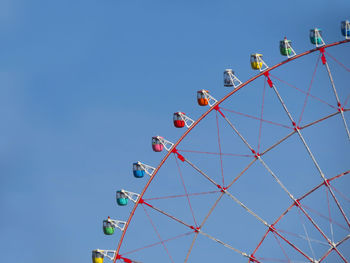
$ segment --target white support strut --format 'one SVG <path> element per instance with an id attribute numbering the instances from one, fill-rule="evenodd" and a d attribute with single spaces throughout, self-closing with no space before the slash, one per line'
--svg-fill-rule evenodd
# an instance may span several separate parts
<path id="1" fill-rule="evenodd" d="M 231 72 L 229 72 L 227 73 L 231 81 L 231 83 L 234 87 L 235 88 L 236 88 L 243 83 Z"/>
<path id="2" fill-rule="evenodd" d="M 315 28 L 314 30 L 314 34 L 315 44 L 317 48 L 325 45 L 325 43 L 323 39 L 319 30 L 320 29 Z M 317 42 L 320 40 L 320 43 Z"/>
<path id="3" fill-rule="evenodd" d="M 153 174 L 156 169 L 156 168 L 153 167 L 143 163 L 139 161 L 136 163 L 142 168 L 140 169 L 144 170 L 151 178 Z"/>
<path id="4" fill-rule="evenodd" d="M 135 203 L 137 202 L 140 196 L 138 193 L 134 193 L 129 191 L 127 191 L 123 189 L 119 191 L 126 195 L 128 199 L 129 199 Z"/>
<path id="5" fill-rule="evenodd" d="M 204 90 L 202 90 L 203 93 L 205 97 L 208 101 L 209 106 L 211 107 L 218 102 L 217 101 L 217 100 L 206 91 Z"/>
<path id="6" fill-rule="evenodd" d="M 264 71 L 269 68 L 268 66 L 260 56 L 259 56 L 255 59 L 257 59 L 257 63 L 262 63 L 262 65 L 263 66 L 259 67 L 259 71 L 261 72 Z"/>
<path id="7" fill-rule="evenodd" d="M 178 112 L 178 113 L 180 117 L 184 122 L 187 128 L 190 128 L 193 124 L 195 121 L 183 113 L 182 112 Z"/>
<path id="8" fill-rule="evenodd" d="M 112 226 L 117 228 L 121 230 L 122 231 L 124 231 L 125 227 L 127 223 L 128 222 L 118 220 L 112 219 L 108 217 L 107 222 L 111 223 Z"/>
<path id="9" fill-rule="evenodd" d="M 104 257 L 106 257 L 112 261 L 114 260 L 116 253 L 116 251 L 114 250 L 106 250 L 96 249 L 95 251 L 99 253 L 103 254 Z"/>
<path id="10" fill-rule="evenodd" d="M 286 40 L 283 40 L 285 44 L 286 48 L 286 49 L 291 51 L 289 55 L 289 52 L 287 52 L 287 58 L 290 58 L 295 56 L 296 54 L 296 53 L 289 42 L 287 41 L 289 40 L 284 39 Z"/>
<path id="11" fill-rule="evenodd" d="M 174 144 L 174 143 L 171 142 L 167 140 L 160 136 L 157 136 L 157 138 L 159 141 L 164 147 L 167 151 L 170 151 L 172 148 Z"/>

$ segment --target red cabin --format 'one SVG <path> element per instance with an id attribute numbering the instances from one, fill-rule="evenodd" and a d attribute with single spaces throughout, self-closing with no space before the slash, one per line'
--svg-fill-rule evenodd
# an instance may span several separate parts
<path id="1" fill-rule="evenodd" d="M 174 126 L 177 128 L 183 128 L 185 126 L 185 122 L 183 117 L 180 115 L 184 115 L 184 113 L 182 112 L 176 112 L 173 114 L 173 118 Z"/>

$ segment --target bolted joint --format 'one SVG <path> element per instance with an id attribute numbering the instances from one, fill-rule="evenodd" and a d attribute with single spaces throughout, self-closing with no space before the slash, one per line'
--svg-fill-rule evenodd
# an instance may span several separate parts
<path id="1" fill-rule="evenodd" d="M 269 227 L 269 231 L 273 233 L 274 232 L 277 230 L 274 228 L 274 225 L 270 225 Z"/>
<path id="2" fill-rule="evenodd" d="M 301 205 L 299 200 L 297 198 L 294 203 L 297 207 L 300 207 Z"/>
<path id="3" fill-rule="evenodd" d="M 221 192 L 224 193 L 226 192 L 227 188 L 228 187 L 223 187 L 222 189 L 221 187 Z"/>
<path id="4" fill-rule="evenodd" d="M 324 55 L 325 51 L 325 48 L 323 47 L 320 48 L 321 58 L 323 65 L 325 65 L 327 61 L 326 60 L 325 53 Z"/>
<path id="5" fill-rule="evenodd" d="M 195 231 L 194 232 L 198 233 L 200 231 L 200 227 L 198 227 L 190 226 L 191 229 Z"/>
<path id="6" fill-rule="evenodd" d="M 254 254 L 250 254 L 252 255 L 249 255 L 249 262 L 254 262 L 252 263 L 257 262 L 258 262 L 254 256 Z"/>
<path id="7" fill-rule="evenodd" d="M 213 107 L 215 108 L 214 109 L 221 114 L 224 119 L 225 117 L 225 116 L 220 109 L 219 105 L 217 105 Z"/>
<path id="8" fill-rule="evenodd" d="M 177 155 L 178 159 L 180 159 L 183 163 L 185 160 L 185 158 L 180 154 L 179 154 L 177 149 L 175 147 L 171 152 Z"/>
<path id="9" fill-rule="evenodd" d="M 338 108 L 338 112 L 343 112 L 344 110 L 344 106 L 343 108 L 340 102 L 337 103 Z"/>
<path id="10" fill-rule="evenodd" d="M 326 186 L 330 186 L 330 182 L 329 179 L 326 179 L 324 182 L 325 187 Z"/>

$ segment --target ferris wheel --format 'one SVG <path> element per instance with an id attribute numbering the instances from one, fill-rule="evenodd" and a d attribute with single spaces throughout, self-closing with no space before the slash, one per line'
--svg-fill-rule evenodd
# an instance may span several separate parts
<path id="1" fill-rule="evenodd" d="M 152 136 L 152 148 L 154 152 L 166 152 L 158 166 L 139 161 L 133 162 L 133 178 L 144 183 L 143 191 L 137 193 L 124 189 L 117 189 L 116 194 L 117 205 L 131 210 L 128 218 L 108 218 L 102 222 L 104 235 L 121 234 L 116 250 L 97 249 L 92 251 L 92 263 L 102 263 L 106 258 L 114 262 L 267 262 L 350 262 L 350 169 L 349 125 L 350 121 L 350 62 L 332 54 L 332 50 L 338 49 L 342 54 L 349 54 L 350 21 L 341 21 L 341 33 L 346 39 L 326 45 L 320 28 L 310 29 L 310 42 L 316 47 L 298 55 L 293 48 L 291 40 L 285 38 L 279 42 L 280 54 L 288 58 L 271 67 L 260 53 L 251 54 L 250 66 L 259 73 L 245 82 L 231 69 L 224 70 L 224 86 L 232 90 L 220 99 L 215 97 L 215 92 L 203 89 L 197 91 L 197 105 L 210 108 L 196 120 L 189 114 L 179 111 L 173 114 L 173 127 L 186 130 L 176 142 L 161 136 Z M 310 64 L 309 70 L 302 69 L 295 60 Z"/>

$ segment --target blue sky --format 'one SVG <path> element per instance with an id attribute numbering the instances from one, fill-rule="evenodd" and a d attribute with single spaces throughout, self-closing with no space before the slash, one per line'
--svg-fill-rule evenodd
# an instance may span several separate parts
<path id="1" fill-rule="evenodd" d="M 196 104 L 195 92 L 200 89 L 209 89 L 215 97 L 220 98 L 229 91 L 222 86 L 222 73 L 225 68 L 233 68 L 243 82 L 257 73 L 249 68 L 249 54 L 255 52 L 263 53 L 267 64 L 272 65 L 284 59 L 278 52 L 278 41 L 286 36 L 292 40 L 297 53 L 313 48 L 308 39 L 309 28 L 322 27 L 326 43 L 342 39 L 339 28 L 340 20 L 349 19 L 350 3 L 344 0 L 320 1 L 294 1 L 287 4 L 277 1 L 124 1 L 114 0 L 92 1 L 41 1 L 1 0 L 0 5 L 1 54 L 0 69 L 0 117 L 2 121 L 0 140 L 0 206 L 2 213 L 0 220 L 2 259 L 9 262 L 85 262 L 90 260 L 93 248 L 116 249 L 120 233 L 104 238 L 101 228 L 101 221 L 109 215 L 114 218 L 126 219 L 131 208 L 118 208 L 115 203 L 115 190 L 122 188 L 140 192 L 146 181 L 133 179 L 131 172 L 131 163 L 139 159 L 156 167 L 164 154 L 153 153 L 150 147 L 150 137 L 159 134 L 174 142 L 183 132 L 172 127 L 172 112 L 182 110 L 196 120 L 205 110 Z M 313 147 L 320 151 L 319 157 L 344 170 L 348 169 L 349 147 L 344 146 L 347 141 L 343 138 L 322 148 L 316 141 Z M 317 55 L 280 70 L 278 75 L 294 81 L 294 71 L 309 72 L 297 82 L 307 89 L 317 57 Z M 208 136 L 215 141 L 215 114 L 208 118 L 214 126 L 204 126 L 184 143 L 183 149 L 197 149 Z M 135 249 L 137 243 L 147 244 L 158 240 L 151 227 L 141 235 L 136 225 L 130 232 L 125 251 Z M 149 197 L 177 192 L 167 180 L 155 179 L 154 189 L 150 188 Z M 342 99 L 348 95 L 349 74 L 334 63 Z M 348 46 L 331 49 L 330 53 L 349 67 L 350 54 Z M 243 93 L 236 109 L 249 110 L 251 101 Z M 239 243 L 234 243 L 242 248 L 251 241 L 248 233 L 240 233 Z M 337 127 L 341 135 L 343 127 L 329 124 L 324 127 L 325 134 L 331 134 L 331 127 Z M 244 190 L 241 195 L 250 203 L 259 202 Z M 341 155 L 321 156 L 330 146 Z M 286 151 L 298 153 L 303 150 L 292 143 Z M 286 177 L 287 182 L 294 191 L 298 191 L 298 184 Z M 174 170 L 174 162 L 163 170 L 170 177 Z M 215 250 L 217 245 L 203 241 L 203 246 Z M 228 138 L 224 146 L 227 152 L 233 152 Z M 222 224 L 220 214 L 211 224 Z M 336 168 L 323 165 L 335 176 Z M 181 243 L 170 248 L 181 252 Z M 321 84 L 329 79 L 320 77 L 316 82 Z M 231 217 L 236 218 L 235 210 L 227 213 Z M 258 231 L 254 224 L 251 228 L 252 233 Z M 348 180 L 339 187 L 350 186 Z M 198 203 L 199 215 L 204 208 Z M 223 257 L 233 252 L 224 250 Z M 155 218 L 155 222 L 162 224 L 162 219 Z M 255 84 L 262 88 L 263 80 Z M 198 262 L 204 262 L 198 252 Z M 277 166 L 283 174 L 283 165 Z M 196 185 L 198 181 L 191 181 L 191 186 Z M 163 236 L 172 235 L 164 230 Z M 224 228 L 221 234 L 226 237 Z"/>

